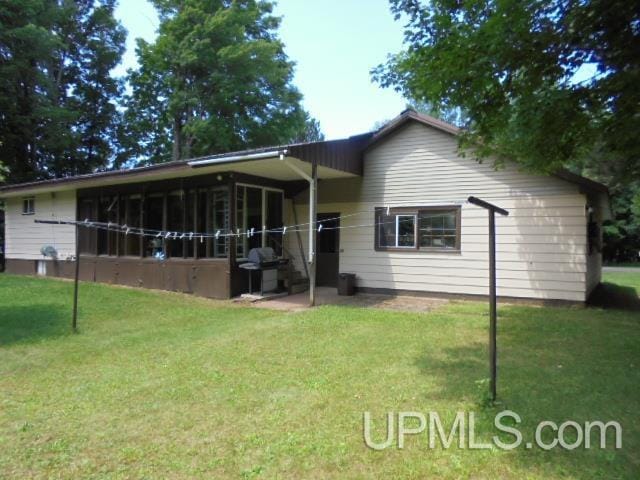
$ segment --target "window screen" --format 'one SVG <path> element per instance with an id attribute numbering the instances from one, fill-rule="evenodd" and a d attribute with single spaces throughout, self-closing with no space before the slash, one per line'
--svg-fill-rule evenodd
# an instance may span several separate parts
<path id="1" fill-rule="evenodd" d="M 420 247 L 446 249 L 458 249 L 458 234 L 457 221 L 458 215 L 457 210 L 430 210 L 419 212 L 419 235 Z"/>

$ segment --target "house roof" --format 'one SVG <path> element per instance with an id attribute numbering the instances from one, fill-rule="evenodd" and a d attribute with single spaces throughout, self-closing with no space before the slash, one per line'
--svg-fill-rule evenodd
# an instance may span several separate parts
<path id="1" fill-rule="evenodd" d="M 4 186 L 0 187 L 0 197 L 26 191 L 45 189 L 54 186 L 58 188 L 65 185 L 82 187 L 88 183 L 94 183 L 103 179 L 107 182 L 118 183 L 125 181 L 135 181 L 138 177 L 143 178 L 159 174 L 178 177 L 185 174 L 193 174 L 192 163 L 209 160 L 219 160 L 218 164 L 224 164 L 226 159 L 236 159 L 240 157 L 275 151 L 286 151 L 287 155 L 309 163 L 316 162 L 319 166 L 361 176 L 364 152 L 378 143 L 410 122 L 416 122 L 454 136 L 459 134 L 461 130 L 455 126 L 431 116 L 419 113 L 412 109 L 407 109 L 378 130 L 342 139 L 325 141 L 298 143 L 238 151 L 127 169 L 103 171 L 87 174 Z M 577 184 L 588 193 L 608 193 L 607 186 L 572 173 L 567 170 L 556 172 L 555 176 L 572 183 Z"/>
<path id="2" fill-rule="evenodd" d="M 331 169 L 355 175 L 362 175 L 362 151 L 371 134 L 367 133 L 343 139 L 314 142 L 295 143 L 283 145 L 250 149 L 192 158 L 188 159 L 126 169 L 101 171 L 87 174 L 0 186 L 0 197 L 15 194 L 20 192 L 64 187 L 71 188 L 76 186 L 80 188 L 104 180 L 104 184 L 127 182 L 161 175 L 167 177 L 179 177 L 183 175 L 192 175 L 196 173 L 192 165 L 193 163 L 219 160 L 217 164 L 222 165 L 237 161 L 238 157 L 244 156 L 249 157 L 268 152 L 286 152 L 287 156 L 291 156 L 310 164 L 316 162 L 320 168 Z"/>
<path id="3" fill-rule="evenodd" d="M 390 121 L 381 128 L 372 134 L 367 147 L 368 148 L 375 144 L 397 130 L 404 125 L 410 122 L 416 122 L 453 135 L 458 135 L 461 131 L 458 127 L 431 116 L 420 113 L 412 109 L 406 109 L 399 115 Z"/>

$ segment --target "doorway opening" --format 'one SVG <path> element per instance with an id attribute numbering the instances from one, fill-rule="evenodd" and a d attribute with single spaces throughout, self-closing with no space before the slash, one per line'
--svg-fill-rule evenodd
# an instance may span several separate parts
<path id="1" fill-rule="evenodd" d="M 340 222 L 339 217 L 341 213 L 335 212 L 333 213 L 323 213 L 317 215 L 317 223 L 323 227 L 317 235 L 317 251 L 316 258 L 317 262 L 316 271 L 316 285 L 321 286 L 337 287 L 338 282 L 339 264 L 339 232 Z"/>

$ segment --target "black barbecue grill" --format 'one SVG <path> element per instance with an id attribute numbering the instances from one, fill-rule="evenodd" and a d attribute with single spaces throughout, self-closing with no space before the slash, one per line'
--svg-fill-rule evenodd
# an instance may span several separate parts
<path id="1" fill-rule="evenodd" d="M 267 275 L 268 291 L 277 290 L 277 270 L 282 266 L 288 264 L 288 259 L 279 259 L 276 255 L 273 249 L 269 247 L 263 248 L 254 248 L 250 250 L 247 258 L 247 262 L 239 265 L 239 267 L 248 271 L 249 279 L 249 293 L 253 294 L 252 281 L 252 271 L 261 271 L 260 290 L 260 295 L 264 295 L 265 285 L 265 272 L 274 272 L 274 275 Z"/>

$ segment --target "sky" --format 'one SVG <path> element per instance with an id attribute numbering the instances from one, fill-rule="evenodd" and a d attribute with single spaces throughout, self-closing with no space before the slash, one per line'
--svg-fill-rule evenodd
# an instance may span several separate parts
<path id="1" fill-rule="evenodd" d="M 397 52 L 402 49 L 403 25 L 393 20 L 387 0 L 280 0 L 276 7 L 276 14 L 283 17 L 279 33 L 289 58 L 296 63 L 294 83 L 304 96 L 303 104 L 306 110 L 319 121 L 327 139 L 342 138 L 371 130 L 376 121 L 392 119 L 404 109 L 406 103 L 402 96 L 390 89 L 382 89 L 371 81 L 370 69 L 385 61 L 388 54 Z M 115 15 L 128 31 L 127 48 L 122 64 L 113 71 L 117 75 L 124 75 L 127 69 L 136 67 L 135 38 L 140 37 L 152 42 L 155 37 L 159 20 L 153 8 L 146 0 L 121 0 Z"/>

